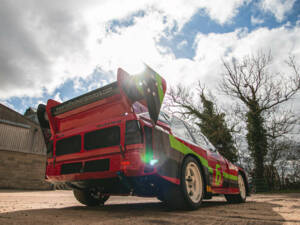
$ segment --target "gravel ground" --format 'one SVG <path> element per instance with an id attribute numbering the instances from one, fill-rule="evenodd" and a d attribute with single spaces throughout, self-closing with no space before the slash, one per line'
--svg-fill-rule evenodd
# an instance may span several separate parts
<path id="1" fill-rule="evenodd" d="M 208 201 L 204 201 L 200 209 L 193 211 L 171 211 L 156 199 L 150 198 L 124 197 L 111 197 L 105 206 L 92 208 L 83 206 L 74 199 L 72 191 L 20 191 L 0 190 L 0 224 L 20 224 L 24 225 L 28 224 L 32 225 L 53 224 L 57 225 L 64 224 L 80 225 L 87 224 L 123 225 L 144 224 L 158 224 L 162 225 L 175 224 L 186 224 L 190 225 L 195 224 L 237 224 L 241 225 L 246 224 L 300 224 L 300 193 L 290 194 L 281 194 L 253 195 L 247 199 L 247 202 L 243 204 L 227 204 L 223 197 L 217 197 Z"/>

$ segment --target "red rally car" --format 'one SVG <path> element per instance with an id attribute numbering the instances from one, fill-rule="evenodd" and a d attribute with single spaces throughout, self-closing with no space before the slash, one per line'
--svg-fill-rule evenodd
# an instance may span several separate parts
<path id="1" fill-rule="evenodd" d="M 62 103 L 49 99 L 46 106 L 41 104 L 38 108 L 38 118 L 43 131 L 47 150 L 46 180 L 55 184 L 65 184 L 73 189 L 74 195 L 79 202 L 88 206 L 102 205 L 112 195 L 133 195 L 147 197 L 156 197 L 171 206 L 177 208 L 195 209 L 199 207 L 203 199 L 208 199 L 217 194 L 224 194 L 228 202 L 237 203 L 245 202 L 249 190 L 246 175 L 243 169 L 234 165 L 217 152 L 204 135 L 196 128 L 175 117 L 170 116 L 166 113 L 160 110 L 166 90 L 166 81 L 150 68 L 146 67 L 145 71 L 139 75 L 131 76 L 121 69 L 118 70 L 117 81 L 108 85 Z"/>

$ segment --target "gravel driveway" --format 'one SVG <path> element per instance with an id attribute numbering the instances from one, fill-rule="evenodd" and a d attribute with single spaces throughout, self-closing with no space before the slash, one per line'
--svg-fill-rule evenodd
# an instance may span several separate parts
<path id="1" fill-rule="evenodd" d="M 171 211 L 156 199 L 150 198 L 124 197 L 111 197 L 105 206 L 92 208 L 83 206 L 74 199 L 72 191 L 16 191 L 0 190 L 0 225 L 13 224 L 32 225 L 53 224 L 57 225 L 62 224 L 82 225 L 85 224 L 97 224 L 114 225 L 118 224 L 127 225 L 158 224 L 162 225 L 167 224 L 178 224 L 182 225 L 186 224 L 190 225 L 195 224 L 258 224 L 300 224 L 300 193 L 290 194 L 283 194 L 253 195 L 249 197 L 247 203 L 241 204 L 227 204 L 223 197 L 217 197 L 208 201 L 204 201 L 202 207 L 195 211 Z"/>

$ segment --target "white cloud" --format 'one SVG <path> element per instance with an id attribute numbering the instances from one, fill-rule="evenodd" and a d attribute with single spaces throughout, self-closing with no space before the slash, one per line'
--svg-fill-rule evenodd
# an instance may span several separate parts
<path id="1" fill-rule="evenodd" d="M 202 0 L 204 1 L 199 1 L 199 5 L 201 5 L 205 10 L 210 17 L 211 18 L 222 24 L 230 22 L 236 16 L 238 12 L 238 9 L 245 4 L 247 4 L 252 0 L 229 0 L 223 1 L 225 0 L 218 0 L 212 1 Z"/>
<path id="2" fill-rule="evenodd" d="M 229 59 L 233 57 L 241 58 L 247 54 L 254 53 L 259 50 L 267 50 L 271 49 L 274 56 L 274 70 L 284 69 L 284 62 L 290 54 L 294 54 L 300 60 L 300 43 L 296 40 L 300 40 L 300 27 L 297 26 L 293 28 L 285 26 L 272 29 L 262 28 L 249 32 L 246 28 L 238 29 L 233 32 L 223 33 L 198 34 L 194 42 L 195 52 L 195 57 L 192 59 L 183 58 L 177 59 L 167 48 L 164 53 L 157 45 L 155 38 L 159 34 L 162 24 L 158 14 L 154 13 L 135 20 L 135 25 L 127 28 L 120 28 L 117 33 L 110 33 L 107 37 L 103 39 L 99 47 L 100 50 L 108 53 L 111 48 L 111 52 L 103 58 L 103 62 L 109 63 L 100 63 L 101 68 L 114 71 L 118 66 L 122 66 L 126 69 L 133 68 L 135 63 L 142 59 L 155 69 L 167 80 L 168 86 L 180 83 L 190 85 L 194 85 L 196 80 L 199 80 L 210 88 L 214 88 L 219 80 L 223 68 L 221 62 L 222 58 Z M 156 29 L 150 30 L 145 28 L 145 24 L 151 23 L 155 23 Z M 122 49 L 125 51 L 118 51 Z"/>
<path id="3" fill-rule="evenodd" d="M 251 16 L 251 24 L 254 25 L 260 24 L 264 23 L 264 20 L 259 18 L 257 18 L 253 16 Z"/>
<path id="4" fill-rule="evenodd" d="M 233 32 L 221 34 L 219 33 L 211 33 L 206 35 L 202 34 L 198 34 L 195 43 L 196 54 L 193 60 L 189 60 L 183 63 L 184 66 L 180 67 L 182 60 L 175 59 L 172 63 L 174 67 L 168 66 L 169 70 L 166 71 L 169 79 L 173 76 L 180 77 L 178 82 L 189 84 L 195 83 L 195 80 L 199 80 L 207 85 L 211 89 L 216 87 L 222 76 L 223 67 L 220 59 L 230 60 L 233 57 L 240 59 L 249 54 L 254 54 L 260 50 L 270 51 L 271 49 L 274 60 L 272 66 L 272 71 L 281 72 L 284 76 L 292 73 L 284 62 L 290 55 L 294 55 L 299 65 L 300 59 L 300 36 L 300 25 L 293 28 L 283 26 L 281 27 L 272 29 L 264 28 L 257 29 L 250 32 L 246 29 L 238 29 Z M 300 104 L 295 104 L 294 106 L 296 111 L 300 112 Z"/>
<path id="5" fill-rule="evenodd" d="M 88 86 L 87 91 L 91 91 L 95 89 L 99 88 L 106 85 L 108 83 L 104 80 L 100 81 L 102 82 L 97 82 L 93 83 Z"/>
<path id="6" fill-rule="evenodd" d="M 285 19 L 285 15 L 290 11 L 291 11 L 296 0 L 261 0 L 260 4 L 259 5 L 263 11 L 272 13 L 275 16 L 276 20 L 280 22 L 284 20 Z"/>
<path id="7" fill-rule="evenodd" d="M 63 102 L 60 96 L 60 92 L 57 92 L 53 98 L 54 100 L 59 102 Z"/>
<path id="8" fill-rule="evenodd" d="M 97 48 L 99 53 L 104 52 L 106 53 L 101 57 L 101 61 L 98 65 L 105 71 L 116 71 L 118 67 L 122 67 L 129 72 L 133 73 L 140 69 L 140 65 L 144 62 L 150 64 L 162 64 L 168 58 L 173 56 L 169 49 L 162 47 L 157 44 L 163 30 L 172 26 L 172 21 L 163 22 L 163 15 L 157 12 L 152 12 L 141 18 L 136 18 L 134 22 L 134 26 L 118 28 L 117 32 L 109 32 L 105 34 Z"/>
<path id="9" fill-rule="evenodd" d="M 44 91 L 51 93 L 68 79 L 87 78 L 96 66 L 100 65 L 108 70 L 115 69 L 118 63 L 130 65 L 138 59 L 143 59 L 150 63 L 154 63 L 173 56 L 170 50 L 159 45 L 158 41 L 160 37 L 170 35 L 170 30 L 179 31 L 192 17 L 202 9 L 214 20 L 222 24 L 228 22 L 237 14 L 238 8 L 249 0 L 214 1 L 192 0 L 187 2 L 183 0 L 174 0 L 170 2 L 155 0 L 148 1 L 144 0 L 137 1 L 107 0 L 99 1 L 93 0 L 83 1 L 67 0 L 62 3 L 58 2 L 38 1 L 31 0 L 14 4 L 10 1 L 3 0 L 0 12 L 0 24 L 1 28 L 0 39 L 0 81 L 1 85 L 0 92 L 0 98 L 7 99 L 13 96 L 23 97 L 21 96 L 40 97 Z M 134 13 L 139 11 L 145 12 L 145 17 L 135 18 L 133 26 L 125 29 L 118 29 L 118 33 L 113 33 L 107 29 L 108 23 L 112 20 L 128 19 Z"/>
<path id="10" fill-rule="evenodd" d="M 168 87 L 171 86 L 181 83 L 183 85 L 190 85 L 195 84 L 195 81 L 200 80 L 201 80 L 201 64 L 198 63 L 193 60 L 192 60 L 185 58 L 179 58 L 181 59 L 176 59 L 170 60 L 166 62 L 158 68 L 158 72 L 166 79 Z"/>
<path id="11" fill-rule="evenodd" d="M 184 40 L 180 42 L 177 46 L 178 49 L 182 49 L 183 47 L 187 46 L 188 43 L 187 40 Z"/>
<path id="12" fill-rule="evenodd" d="M 82 84 L 81 79 L 80 77 L 75 77 L 77 78 L 73 79 L 73 87 L 76 92 L 85 90 L 85 88 Z"/>
<path id="13" fill-rule="evenodd" d="M 300 13 L 297 17 L 296 26 L 300 26 Z"/>

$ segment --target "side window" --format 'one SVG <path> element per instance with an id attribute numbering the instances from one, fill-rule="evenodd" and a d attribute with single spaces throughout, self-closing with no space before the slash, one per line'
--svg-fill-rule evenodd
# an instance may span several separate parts
<path id="1" fill-rule="evenodd" d="M 162 111 L 160 111 L 159 115 L 158 120 L 166 124 L 170 124 L 170 120 L 171 120 L 170 116 Z M 144 112 L 139 115 L 141 115 L 145 117 L 150 118 L 149 113 L 150 112 Z"/>
<path id="2" fill-rule="evenodd" d="M 209 141 L 207 137 L 202 134 L 204 139 L 206 140 L 206 142 L 208 145 L 209 150 L 214 151 L 212 152 L 217 152 L 217 150 L 213 144 Z"/>
<path id="3" fill-rule="evenodd" d="M 173 133 L 174 134 L 179 137 L 183 139 L 187 140 L 191 142 L 195 142 L 194 141 L 190 134 L 185 125 L 182 121 L 175 117 L 173 117 L 172 120 L 171 124 L 171 128 Z"/>
<path id="4" fill-rule="evenodd" d="M 209 141 L 201 132 L 199 129 L 192 127 L 191 126 L 190 130 L 193 136 L 196 140 L 197 144 L 207 150 L 215 151 L 215 148 L 214 147 Z"/>
<path id="5" fill-rule="evenodd" d="M 160 111 L 159 115 L 158 120 L 163 122 L 167 124 L 170 124 L 170 117 L 165 113 L 161 111 Z"/>

